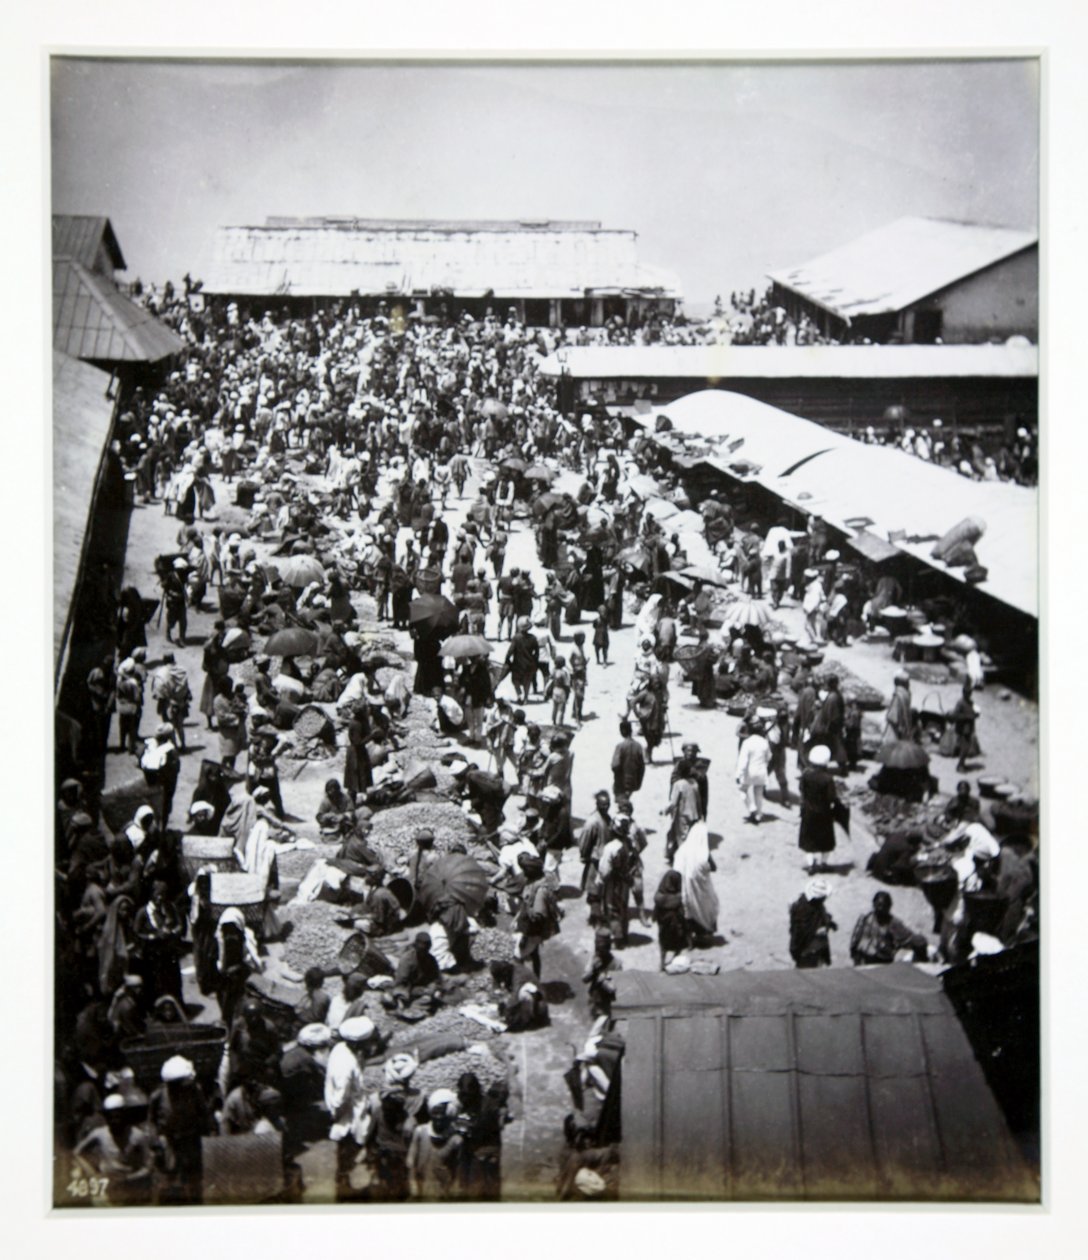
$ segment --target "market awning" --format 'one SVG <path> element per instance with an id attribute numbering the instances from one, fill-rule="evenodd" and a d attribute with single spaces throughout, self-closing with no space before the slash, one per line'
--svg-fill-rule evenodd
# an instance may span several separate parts
<path id="1" fill-rule="evenodd" d="M 53 571 L 54 664 L 59 671 L 68 630 L 70 610 L 79 578 L 89 517 L 94 507 L 95 491 L 113 417 L 114 401 L 107 397 L 110 374 L 54 350 L 53 359 Z"/>
<path id="2" fill-rule="evenodd" d="M 613 977 L 618 994 L 611 1013 L 627 1043 L 622 1067 L 622 1194 L 625 1199 L 798 1200 L 831 1199 L 1037 1202 L 1040 1189 L 1016 1146 L 940 980 L 907 964 L 882 967 L 760 972 L 734 971 L 711 977 L 622 972 Z"/>
<path id="3" fill-rule="evenodd" d="M 846 545 L 858 552 L 871 562 L 875 564 L 880 564 L 892 559 L 901 554 L 898 548 L 869 532 L 861 530 L 853 537 L 847 537 Z"/>

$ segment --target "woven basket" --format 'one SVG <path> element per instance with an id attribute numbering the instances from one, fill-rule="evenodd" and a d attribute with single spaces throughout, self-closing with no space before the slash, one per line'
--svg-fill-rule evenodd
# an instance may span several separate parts
<path id="1" fill-rule="evenodd" d="M 201 867 L 211 868 L 212 872 L 238 872 L 238 864 L 234 852 L 234 841 L 231 837 L 223 836 L 208 837 L 202 836 L 183 836 L 181 842 L 181 863 L 188 879 L 193 880 Z"/>
<path id="2" fill-rule="evenodd" d="M 242 873 L 213 873 L 211 877 L 210 904 L 211 913 L 217 918 L 228 908 L 235 907 L 242 910 L 247 926 L 258 930 L 263 923 L 268 895 L 268 883 L 263 877 Z"/>
<path id="3" fill-rule="evenodd" d="M 193 1024 L 146 1032 L 142 1036 L 121 1041 L 121 1054 L 132 1069 L 138 1085 L 148 1094 L 161 1083 L 161 1068 L 166 1061 L 175 1055 L 182 1055 L 193 1064 L 198 1080 L 213 1081 L 218 1069 L 226 1040 L 226 1028 L 220 1024 Z"/>

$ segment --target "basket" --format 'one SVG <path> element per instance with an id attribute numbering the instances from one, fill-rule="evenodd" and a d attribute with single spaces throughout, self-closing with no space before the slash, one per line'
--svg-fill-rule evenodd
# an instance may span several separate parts
<path id="1" fill-rule="evenodd" d="M 221 872 L 212 874 L 209 902 L 211 911 L 216 919 L 228 908 L 235 907 L 242 910 L 247 926 L 256 930 L 262 926 L 265 914 L 268 892 L 267 880 L 263 877 L 244 873 L 231 873 Z"/>
<path id="2" fill-rule="evenodd" d="M 441 585 L 441 575 L 437 570 L 429 568 L 422 568 L 415 574 L 415 584 L 419 593 L 438 593 Z"/>
<path id="3" fill-rule="evenodd" d="M 673 661 L 679 666 L 685 677 L 690 680 L 693 678 L 693 670 L 701 650 L 697 645 L 681 645 L 674 650 Z"/>
<path id="4" fill-rule="evenodd" d="M 207 1082 L 213 1081 L 218 1070 L 226 1042 L 227 1030 L 222 1024 L 190 1024 L 150 1031 L 138 1037 L 121 1041 L 120 1051 L 132 1070 L 139 1087 L 149 1093 L 160 1086 L 162 1065 L 172 1056 L 181 1055 L 193 1064 L 198 1079 Z"/>
<path id="5" fill-rule="evenodd" d="M 230 873 L 238 870 L 237 860 L 234 854 L 234 839 L 227 836 L 182 836 L 181 841 L 181 863 L 187 878 L 191 880 L 195 878 L 199 869 L 207 866 L 214 872 Z"/>

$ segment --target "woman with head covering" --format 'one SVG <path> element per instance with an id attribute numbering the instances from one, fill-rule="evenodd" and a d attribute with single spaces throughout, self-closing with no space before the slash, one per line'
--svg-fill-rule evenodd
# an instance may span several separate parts
<path id="1" fill-rule="evenodd" d="M 682 892 L 682 877 L 677 870 L 671 869 L 664 873 L 654 899 L 653 917 L 658 926 L 658 938 L 661 960 L 661 971 L 666 970 L 668 963 L 678 954 L 689 947 L 689 936 Z"/>
<path id="2" fill-rule="evenodd" d="M 153 885 L 150 900 L 138 912 L 134 919 L 133 930 L 143 960 L 143 973 L 150 1001 L 167 994 L 180 1000 L 182 991 L 179 959 L 182 946 L 182 924 L 177 912 L 167 898 L 168 886 L 163 880 L 157 880 Z"/>
<path id="3" fill-rule="evenodd" d="M 223 1023 L 229 1028 L 232 1024 L 237 1007 L 243 996 L 249 975 L 262 969 L 256 936 L 246 924 L 243 912 L 236 905 L 225 909 L 219 917 L 215 932 L 216 943 L 215 988 Z"/>
<path id="4" fill-rule="evenodd" d="M 806 868 L 812 873 L 825 864 L 827 855 L 834 850 L 836 842 L 834 829 L 835 809 L 838 803 L 834 777 L 827 768 L 831 759 L 830 750 L 824 745 L 815 745 L 808 754 L 809 764 L 801 775 L 800 786 L 801 806 L 799 844 L 802 851 L 810 855 Z"/>
<path id="5" fill-rule="evenodd" d="M 673 866 L 681 877 L 681 891 L 685 914 L 697 937 L 713 937 L 718 928 L 719 900 L 711 880 L 711 874 L 716 868 L 709 852 L 709 835 L 705 821 L 700 820 L 692 824 L 675 855 Z"/>
<path id="6" fill-rule="evenodd" d="M 132 969 L 135 942 L 132 932 L 134 904 L 130 895 L 120 895 L 113 899 L 108 908 L 97 939 L 99 991 L 104 995 L 114 994 L 126 974 Z"/>
<path id="7" fill-rule="evenodd" d="M 828 881 L 821 879 L 811 879 L 806 885 L 802 895 L 789 907 L 789 949 L 791 957 L 798 969 L 810 969 L 831 965 L 829 932 L 838 928 L 826 909 L 826 901 L 831 891 Z"/>

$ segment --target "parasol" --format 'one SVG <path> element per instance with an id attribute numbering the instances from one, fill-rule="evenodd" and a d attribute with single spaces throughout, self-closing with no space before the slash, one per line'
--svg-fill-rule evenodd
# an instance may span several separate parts
<path id="1" fill-rule="evenodd" d="M 322 566 L 312 555 L 293 555 L 278 562 L 277 567 L 281 577 L 286 584 L 295 588 L 302 588 L 314 582 L 324 582 L 325 572 Z"/>
<path id="2" fill-rule="evenodd" d="M 283 657 L 306 656 L 315 656 L 319 647 L 317 635 L 303 628 L 292 626 L 275 632 L 267 639 L 264 650 L 267 655 Z"/>
<path id="3" fill-rule="evenodd" d="M 746 597 L 739 599 L 725 610 L 723 617 L 723 626 L 731 628 L 739 628 L 747 626 L 762 627 L 768 625 L 772 619 L 767 605 L 761 600 Z"/>
<path id="4" fill-rule="evenodd" d="M 694 585 L 691 579 L 673 570 L 667 570 L 658 575 L 656 582 L 661 583 L 668 583 L 686 592 L 692 590 Z"/>
<path id="5" fill-rule="evenodd" d="M 929 756 L 920 745 L 910 740 L 900 740 L 889 744 L 878 752 L 879 760 L 889 769 L 908 770 L 925 769 L 929 764 Z"/>
<path id="6" fill-rule="evenodd" d="M 584 546 L 601 546 L 615 541 L 612 531 L 605 524 L 596 524 L 589 527 L 582 535 L 581 540 Z"/>
<path id="7" fill-rule="evenodd" d="M 424 910 L 428 911 L 441 900 L 448 898 L 458 903 L 471 915 L 478 914 L 490 891 L 487 875 L 477 862 L 464 854 L 452 854 L 435 860 L 426 870 L 421 879 L 418 896 Z"/>
<path id="8" fill-rule="evenodd" d="M 680 571 L 687 578 L 698 581 L 706 585 L 711 585 L 723 588 L 729 587 L 735 579 L 732 574 L 728 574 L 720 570 L 716 570 L 708 566 L 689 566 Z"/>
<path id="9" fill-rule="evenodd" d="M 633 570 L 645 573 L 649 572 L 652 566 L 651 559 L 643 548 L 638 546 L 630 546 L 620 551 L 616 557 L 616 562 L 625 565 Z"/>
<path id="10" fill-rule="evenodd" d="M 455 635 L 443 643 L 442 656 L 457 660 L 490 655 L 493 647 L 484 637 L 477 635 Z"/>
<path id="11" fill-rule="evenodd" d="M 481 413 L 485 416 L 493 417 L 500 420 L 506 420 L 508 413 L 507 406 L 497 399 L 493 398 L 488 398 L 483 403 L 481 407 Z"/>
<path id="12" fill-rule="evenodd" d="M 544 515 L 550 510 L 563 504 L 565 498 L 560 494 L 552 492 L 546 492 L 533 501 L 533 512 L 537 515 Z"/>
<path id="13" fill-rule="evenodd" d="M 228 659 L 235 663 L 243 661 L 250 651 L 250 638 L 246 631 L 237 626 L 226 631 L 223 640 L 223 650 Z"/>
<path id="14" fill-rule="evenodd" d="M 627 482 L 629 489 L 641 497 L 662 496 L 664 492 L 659 483 L 653 478 L 645 474 L 638 473 L 629 477 Z"/>
<path id="15" fill-rule="evenodd" d="M 519 473 L 524 473 L 529 466 L 528 462 L 521 458 L 516 456 L 508 456 L 501 461 L 499 467 L 504 470 Z"/>
<path id="16" fill-rule="evenodd" d="M 412 600 L 409 609 L 409 623 L 425 634 L 450 634 L 458 627 L 459 613 L 453 603 L 443 596 L 435 593 L 425 593 Z"/>
<path id="17" fill-rule="evenodd" d="M 527 468 L 524 474 L 525 478 L 529 480 L 538 480 L 550 483 L 556 475 L 554 471 L 541 464 L 534 464 Z"/>

